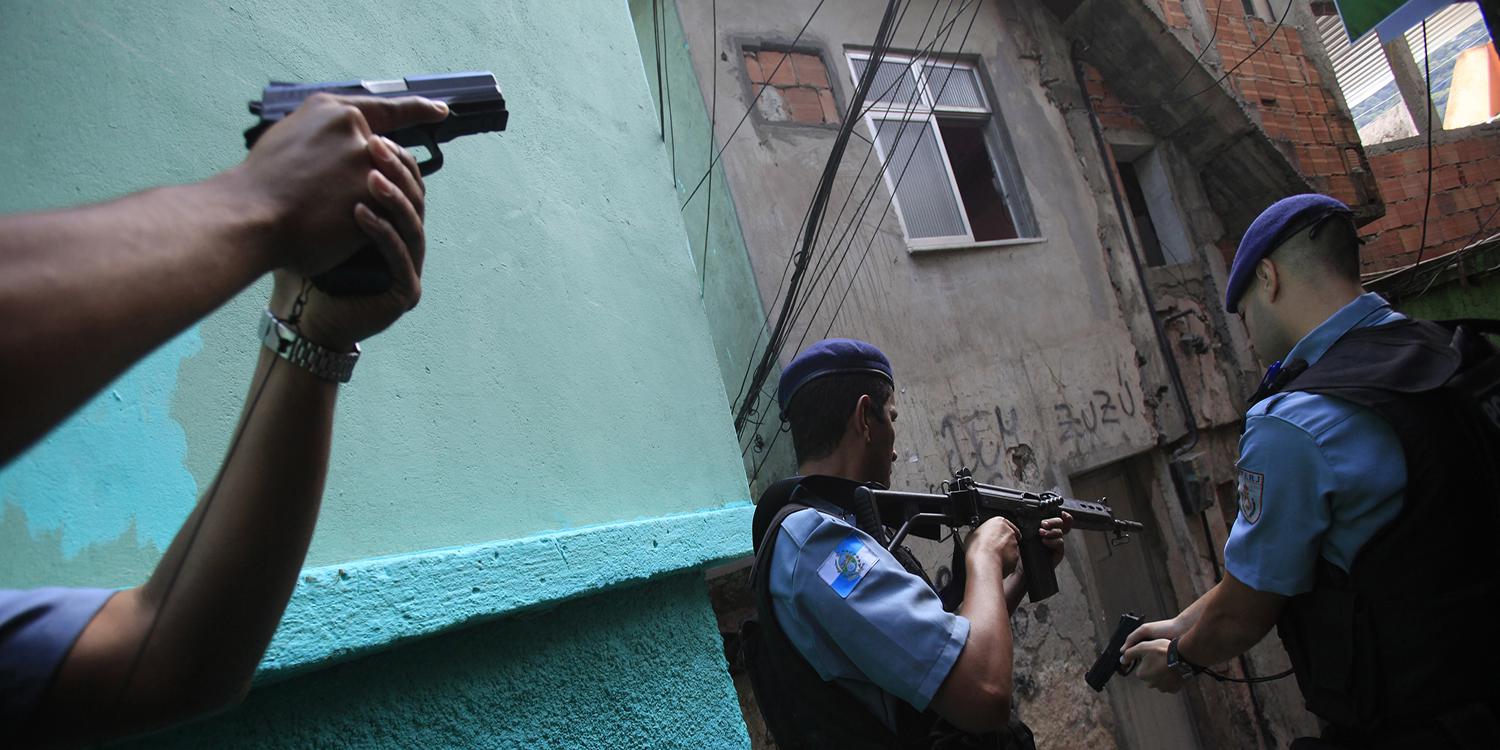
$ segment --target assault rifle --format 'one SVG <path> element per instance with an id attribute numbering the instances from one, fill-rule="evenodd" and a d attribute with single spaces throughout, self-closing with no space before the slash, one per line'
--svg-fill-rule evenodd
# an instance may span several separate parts
<path id="1" fill-rule="evenodd" d="M 504 131 L 508 123 L 508 110 L 498 83 L 491 72 L 465 72 L 411 76 L 396 80 L 305 83 L 272 82 L 262 91 L 262 99 L 249 102 L 249 111 L 260 120 L 244 132 L 246 148 L 251 148 L 266 131 L 296 110 L 306 99 L 318 93 L 388 98 L 421 96 L 448 104 L 450 115 L 442 121 L 389 132 L 385 135 L 402 147 L 424 147 L 430 157 L 418 164 L 420 175 L 427 176 L 439 170 L 445 161 L 438 145 L 459 137 L 481 133 Z M 313 283 L 327 293 L 337 295 L 374 294 L 389 288 L 392 279 L 383 259 L 372 247 L 365 247 L 337 268 L 313 278 Z"/>
<path id="2" fill-rule="evenodd" d="M 1039 533 L 1042 520 L 1060 517 L 1064 510 L 1072 516 L 1074 529 L 1109 532 L 1121 543 L 1128 538 L 1128 531 L 1142 531 L 1143 525 L 1137 522 L 1115 518 L 1111 509 L 1105 503 L 1067 498 L 1052 492 L 1032 492 L 976 482 L 968 469 L 962 469 L 950 480 L 943 483 L 941 493 L 925 493 L 859 488 L 856 493 L 869 499 L 859 503 L 859 525 L 866 530 L 898 527 L 896 535 L 891 540 L 879 539 L 888 549 L 893 549 L 910 534 L 938 540 L 944 528 L 975 527 L 996 516 L 1007 518 L 1021 531 L 1020 556 L 1025 571 L 1028 597 L 1031 602 L 1038 602 L 1058 592 L 1058 586 L 1049 551 Z"/>

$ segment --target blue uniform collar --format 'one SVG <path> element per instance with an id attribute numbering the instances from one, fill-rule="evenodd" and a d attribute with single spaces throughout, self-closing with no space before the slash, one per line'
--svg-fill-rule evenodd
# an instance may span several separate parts
<path id="1" fill-rule="evenodd" d="M 1289 362 L 1300 359 L 1311 365 L 1318 361 L 1336 342 L 1351 330 L 1369 325 L 1371 321 L 1380 319 L 1392 312 L 1390 305 L 1379 294 L 1367 292 L 1351 301 L 1302 338 L 1287 355 L 1284 361 Z"/>

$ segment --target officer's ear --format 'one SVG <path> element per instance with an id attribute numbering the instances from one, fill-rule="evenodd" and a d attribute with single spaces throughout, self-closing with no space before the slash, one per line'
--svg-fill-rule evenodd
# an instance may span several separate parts
<path id="1" fill-rule="evenodd" d="M 1275 302 L 1282 288 L 1278 265 L 1270 258 L 1263 258 L 1257 263 L 1255 274 L 1258 281 L 1258 286 L 1264 288 L 1268 303 Z"/>
<path id="2" fill-rule="evenodd" d="M 869 443 L 873 438 L 873 426 L 872 419 L 878 420 L 879 416 L 872 397 L 866 393 L 858 398 L 852 417 L 857 436 Z"/>

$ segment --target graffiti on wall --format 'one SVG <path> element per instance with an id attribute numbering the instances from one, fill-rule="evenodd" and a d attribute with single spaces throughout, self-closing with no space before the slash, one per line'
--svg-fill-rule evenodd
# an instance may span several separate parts
<path id="1" fill-rule="evenodd" d="M 1117 378 L 1114 387 L 1092 389 L 1083 400 L 1064 400 L 1053 404 L 1052 410 L 1057 419 L 1059 441 L 1068 447 L 1078 449 L 1084 440 L 1093 438 L 1102 432 L 1119 431 L 1124 421 L 1137 415 L 1139 406 L 1137 397 L 1122 368 L 1116 365 Z"/>

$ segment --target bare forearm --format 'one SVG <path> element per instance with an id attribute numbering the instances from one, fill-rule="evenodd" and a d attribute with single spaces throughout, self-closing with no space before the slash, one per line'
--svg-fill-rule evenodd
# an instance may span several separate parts
<path id="1" fill-rule="evenodd" d="M 1227 578 L 1188 609 L 1193 611 L 1193 623 L 1182 636 L 1178 647 L 1182 657 L 1195 664 L 1209 666 L 1222 663 L 1243 654 L 1263 639 L 1273 626 L 1280 610 L 1280 597 L 1256 592 Z"/>
<path id="2" fill-rule="evenodd" d="M 272 267 L 269 212 L 238 196 L 234 172 L 194 185 L 150 190 L 104 204 L 53 212 L 0 217 L 0 318 L 14 323 L 0 328 L 0 390 L 16 395 L 7 408 L 7 428 L 0 436 L 0 465 L 14 457 L 138 359 L 192 324 Z"/>
<path id="3" fill-rule="evenodd" d="M 146 584 L 113 597 L 84 631 L 54 682 L 46 707 L 62 715 L 91 717 L 92 725 L 73 721 L 56 739 L 113 737 L 157 728 L 234 702 L 247 686 L 288 601 L 314 529 L 326 474 L 336 387 L 262 349 L 240 428 L 241 433 L 217 479 L 217 489 L 208 489 Z"/>
<path id="4" fill-rule="evenodd" d="M 1008 609 L 1006 605 L 1005 582 L 999 580 L 1001 573 L 996 562 L 992 567 L 982 564 L 968 571 L 964 602 L 957 612 L 970 623 L 968 639 L 944 683 L 934 698 L 932 708 L 956 726 L 969 731 L 986 731 L 1003 726 L 1008 721 L 1012 694 L 1012 635 Z"/>
<path id="5" fill-rule="evenodd" d="M 162 614 L 155 642 L 176 644 L 200 679 L 211 680 L 215 674 L 239 675 L 247 679 L 259 661 L 288 600 L 314 530 L 327 470 L 336 387 L 262 349 L 240 437 L 219 474 L 217 489 L 210 489 L 195 512 L 203 516 L 197 540 L 187 549 L 196 518 L 189 521 L 142 590 L 143 598 L 156 603 Z M 169 599 L 165 596 L 174 574 L 178 577 Z M 258 398 L 255 389 L 263 379 L 266 385 Z"/>
<path id="6" fill-rule="evenodd" d="M 1012 637 L 1007 598 L 1000 595 L 1000 587 L 995 586 L 991 577 L 971 576 L 966 586 L 965 599 L 957 612 L 970 621 L 969 639 L 960 658 L 977 659 L 983 673 L 1008 694 L 1011 686 Z"/>

